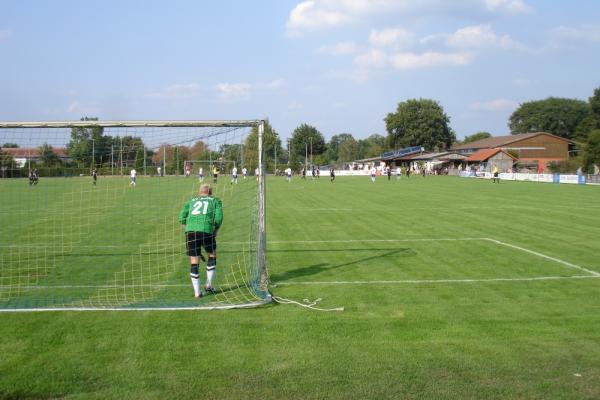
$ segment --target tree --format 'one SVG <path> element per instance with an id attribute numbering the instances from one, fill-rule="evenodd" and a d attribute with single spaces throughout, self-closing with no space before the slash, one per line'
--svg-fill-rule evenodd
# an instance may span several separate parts
<path id="1" fill-rule="evenodd" d="M 66 147 L 68 155 L 75 161 L 81 165 L 92 165 L 92 161 L 96 164 L 110 153 L 111 138 L 103 135 L 103 127 L 91 126 L 89 127 L 75 127 L 71 128 L 71 139 Z M 98 121 L 97 117 L 83 117 L 80 121 Z"/>
<path id="2" fill-rule="evenodd" d="M 594 90 L 594 93 L 592 97 L 590 97 L 588 101 L 592 112 L 595 116 L 597 121 L 600 121 L 600 87 L 599 87 Z"/>
<path id="3" fill-rule="evenodd" d="M 462 143 L 464 144 L 469 143 L 488 138 L 492 136 L 489 132 L 482 131 L 469 136 L 465 136 L 465 137 Z"/>
<path id="4" fill-rule="evenodd" d="M 573 139 L 578 125 L 592 112 L 589 104 L 581 100 L 551 97 L 544 100 L 533 101 L 524 103 L 510 116 L 508 125 L 512 134 L 516 134 L 530 132 L 546 132 L 569 139 Z"/>
<path id="5" fill-rule="evenodd" d="M 263 152 L 265 169 L 270 170 L 274 169 L 275 153 L 277 153 L 278 166 L 280 162 L 279 159 L 285 155 L 281 145 L 281 140 L 278 133 L 276 132 L 268 122 L 265 122 L 263 136 Z M 242 167 L 246 167 L 251 171 L 257 167 L 258 163 L 258 127 L 253 127 L 251 130 L 244 143 L 243 150 L 243 163 Z"/>
<path id="6" fill-rule="evenodd" d="M 594 130 L 600 128 L 600 123 L 594 114 L 591 114 L 586 117 L 578 124 L 576 128 L 572 139 L 578 142 L 586 142 L 589 134 Z"/>
<path id="7" fill-rule="evenodd" d="M 2 147 L 6 147 L 3 145 L 0 149 L 0 177 L 4 178 L 8 177 L 12 177 L 15 173 L 16 166 L 13 158 L 11 154 L 2 151 Z"/>
<path id="8" fill-rule="evenodd" d="M 19 145 L 15 143 L 5 143 L 0 147 L 7 148 L 19 148 Z"/>
<path id="9" fill-rule="evenodd" d="M 313 163 L 318 164 L 322 164 L 326 163 L 326 158 L 324 154 L 326 150 L 326 144 L 323 135 L 314 127 L 307 124 L 300 124 L 294 131 L 290 140 L 291 152 L 291 158 L 290 163 L 293 169 L 301 169 L 305 162 L 310 163 L 310 159 L 305 160 L 306 155 L 307 157 L 313 156 Z"/>
<path id="10" fill-rule="evenodd" d="M 357 146 L 357 159 L 363 159 L 367 158 L 376 157 L 380 155 L 385 151 L 386 147 L 386 139 L 384 136 L 377 134 L 373 134 L 368 137 L 364 139 L 359 140 Z"/>
<path id="11" fill-rule="evenodd" d="M 583 162 L 585 170 L 589 173 L 594 173 L 594 165 L 600 165 L 600 129 L 596 129 L 589 134 L 587 142 L 584 151 Z"/>
<path id="12" fill-rule="evenodd" d="M 55 154 L 53 147 L 47 143 L 45 143 L 39 148 L 40 152 L 40 157 L 41 161 L 44 166 L 54 166 L 60 163 L 59 157 Z"/>
<path id="13" fill-rule="evenodd" d="M 357 158 L 358 150 L 358 143 L 351 134 L 345 133 L 333 135 L 326 147 L 327 149 L 325 155 L 327 163 L 332 164 L 341 163 L 351 161 Z"/>
<path id="14" fill-rule="evenodd" d="M 428 149 L 444 149 L 449 148 L 455 139 L 455 135 L 449 125 L 450 118 L 445 114 L 443 109 L 436 101 L 428 99 L 413 99 L 399 103 L 395 113 L 389 113 L 384 120 L 386 124 L 386 129 L 388 133 L 387 142 L 388 146 L 395 149 L 413 146 L 423 146 Z"/>

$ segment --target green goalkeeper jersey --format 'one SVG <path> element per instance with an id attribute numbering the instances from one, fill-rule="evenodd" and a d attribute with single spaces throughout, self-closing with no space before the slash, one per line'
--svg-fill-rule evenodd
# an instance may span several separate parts
<path id="1" fill-rule="evenodd" d="M 221 226 L 223 219 L 222 203 L 220 199 L 210 196 L 198 196 L 189 200 L 184 204 L 183 209 L 179 215 L 179 222 L 186 225 L 185 232 L 199 232 L 212 233 Z"/>

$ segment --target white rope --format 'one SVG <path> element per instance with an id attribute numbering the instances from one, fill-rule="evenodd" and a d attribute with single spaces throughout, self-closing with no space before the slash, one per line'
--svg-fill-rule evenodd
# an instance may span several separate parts
<path id="1" fill-rule="evenodd" d="M 328 309 L 316 307 L 315 306 L 323 299 L 319 298 L 313 301 L 307 299 L 303 299 L 303 303 L 298 302 L 293 300 L 280 297 L 276 296 L 272 296 L 272 299 L 276 302 L 280 304 L 293 304 L 310 309 L 318 311 L 323 311 L 327 312 L 334 311 L 344 311 L 344 307 L 340 307 Z"/>

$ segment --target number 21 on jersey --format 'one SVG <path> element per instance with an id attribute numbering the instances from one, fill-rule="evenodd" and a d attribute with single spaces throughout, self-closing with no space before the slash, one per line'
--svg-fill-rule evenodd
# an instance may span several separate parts
<path id="1" fill-rule="evenodd" d="M 192 209 L 191 215 L 195 215 L 194 216 L 202 214 L 202 215 L 206 215 L 207 213 L 209 202 L 207 201 L 198 201 L 193 204 Z"/>

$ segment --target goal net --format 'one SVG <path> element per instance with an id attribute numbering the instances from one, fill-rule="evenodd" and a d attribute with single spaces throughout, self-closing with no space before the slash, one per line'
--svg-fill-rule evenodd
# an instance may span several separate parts
<path id="1" fill-rule="evenodd" d="M 252 307 L 270 302 L 265 253 L 265 186 L 261 164 L 263 121 L 101 121 L 85 119 L 77 122 L 44 122 L 0 123 L 0 311 L 74 309 L 203 309 Z M 211 184 L 212 195 L 222 200 L 223 222 L 216 238 L 216 267 L 213 282 L 216 293 L 203 292 L 204 297 L 196 298 L 190 280 L 190 258 L 187 254 L 185 228 L 178 218 L 185 202 L 196 196 L 202 183 Z M 199 261 L 200 284 L 206 283 L 206 262 Z M 242 168 L 260 173 L 242 177 Z M 237 182 L 233 178 L 234 166 L 239 171 Z"/>

